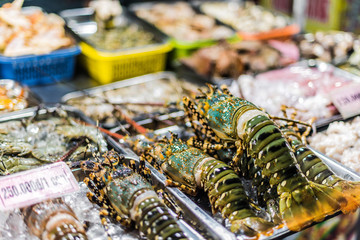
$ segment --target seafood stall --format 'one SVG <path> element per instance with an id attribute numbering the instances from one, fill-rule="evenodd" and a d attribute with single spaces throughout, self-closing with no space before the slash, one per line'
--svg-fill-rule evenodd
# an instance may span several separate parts
<path id="1" fill-rule="evenodd" d="M 191 239 L 250 240 L 355 239 L 359 238 L 360 178 L 359 160 L 360 78 L 354 69 L 358 67 L 359 38 L 354 32 L 330 32 L 302 33 L 291 17 L 264 8 L 252 2 L 218 1 L 124 1 L 108 0 L 80 1 L 53 13 L 47 4 L 21 7 L 28 2 L 16 1 L 0 5 L 0 38 L 0 239 L 74 239 L 84 240 L 127 239 Z M 6 76 L 2 73 L 9 68 L 2 65 L 2 59 L 11 60 L 11 66 L 36 70 L 14 70 L 21 75 Z M 66 74 L 71 73 L 70 78 L 57 78 L 56 71 Z M 60 66 L 62 61 L 72 65 L 75 71 Z M 71 50 L 74 54 L 69 58 L 64 52 Z M 54 54 L 61 55 L 62 60 L 55 60 Z M 26 62 L 31 57 L 35 63 Z"/>

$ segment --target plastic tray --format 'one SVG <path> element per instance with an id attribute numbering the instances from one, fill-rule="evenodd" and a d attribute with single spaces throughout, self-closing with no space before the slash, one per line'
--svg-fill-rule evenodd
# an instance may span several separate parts
<path id="1" fill-rule="evenodd" d="M 48 54 L 38 55 L 30 55 L 14 57 L 8 57 L 0 55 L 0 78 L 14 79 L 25 85 L 31 86 L 36 85 L 48 84 L 64 80 L 70 80 L 73 76 L 75 67 L 76 57 L 80 53 L 80 49 L 77 45 L 73 47 L 57 50 Z"/>
<path id="2" fill-rule="evenodd" d="M 105 51 L 97 48 L 87 42 L 84 36 L 87 34 L 95 32 L 97 27 L 92 17 L 95 12 L 90 8 L 79 8 L 77 9 L 65 10 L 59 13 L 65 20 L 68 26 L 77 39 L 81 41 L 79 44 L 82 50 L 80 58 L 81 63 L 87 70 L 91 77 L 103 84 L 109 83 L 113 81 L 120 80 L 150 73 L 162 71 L 165 69 L 167 54 L 172 48 L 172 47 L 165 35 L 162 34 L 141 20 L 136 18 L 134 15 L 124 9 L 124 15 L 131 23 L 139 25 L 145 30 L 153 33 L 159 43 L 145 46 L 114 51 Z"/>
<path id="3" fill-rule="evenodd" d="M 172 64 L 176 64 L 176 60 L 180 58 L 188 56 L 196 50 L 205 47 L 210 46 L 215 44 L 219 39 L 208 39 L 193 41 L 185 41 L 177 39 L 171 36 L 169 36 L 171 39 L 171 43 L 174 48 L 170 55 L 170 60 Z M 138 9 L 148 9 L 152 7 L 155 2 L 153 1 L 149 1 L 141 3 L 136 3 L 129 5 L 129 9 L 134 12 Z M 241 40 L 234 30 L 234 35 L 226 39 L 230 42 L 235 42 Z M 226 25 L 215 19 L 217 24 L 225 26 L 233 30 L 231 27 Z M 180 1 L 171 1 L 170 3 L 167 1 L 162 1 L 168 4 L 172 4 Z M 160 32 L 162 30 L 155 25 L 151 23 L 155 28 L 158 28 Z M 193 8 L 196 12 L 202 14 L 195 8 Z"/>

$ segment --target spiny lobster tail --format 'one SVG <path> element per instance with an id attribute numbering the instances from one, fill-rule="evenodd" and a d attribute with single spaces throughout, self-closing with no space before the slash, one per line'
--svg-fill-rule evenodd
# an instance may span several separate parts
<path id="1" fill-rule="evenodd" d="M 233 232 L 244 234 L 249 237 L 254 237 L 263 234 L 267 234 L 273 231 L 274 224 L 257 216 L 250 204 L 250 201 L 245 192 L 240 178 L 227 164 L 215 159 L 210 159 L 202 165 L 204 169 L 201 175 L 201 181 L 204 191 L 207 192 L 212 208 L 214 213 L 218 211 L 220 212 L 224 219 L 228 219 L 231 225 L 230 229 Z"/>
<path id="2" fill-rule="evenodd" d="M 330 187 L 310 182 L 308 184 L 292 192 L 285 192 L 280 195 L 279 206 L 282 216 L 288 228 L 292 231 L 298 231 L 309 225 L 313 222 L 322 221 L 325 217 L 333 214 L 340 210 L 345 203 L 346 205 L 346 200 L 343 196 L 342 193 Z"/>
<path id="3" fill-rule="evenodd" d="M 330 215 L 340 210 L 346 205 L 347 201 L 340 192 L 330 187 L 320 185 L 309 181 L 301 171 L 291 148 L 287 140 L 282 134 L 280 130 L 277 126 L 268 116 L 260 114 L 260 110 L 256 107 L 252 107 L 245 112 L 239 117 L 238 124 L 238 131 L 239 137 L 243 138 L 249 156 L 253 156 L 256 165 L 262 168 L 262 173 L 266 176 L 270 178 L 270 186 L 277 186 L 277 192 L 279 195 L 279 209 L 283 219 L 290 230 L 297 231 L 307 226 L 313 222 L 322 220 L 325 216 Z"/>
<path id="4" fill-rule="evenodd" d="M 337 189 L 343 193 L 346 198 L 348 203 L 347 204 L 342 210 L 343 213 L 347 213 L 354 212 L 360 205 L 360 182 L 351 182 L 344 180 L 340 181 L 334 185 L 334 188 Z"/>
<path id="5" fill-rule="evenodd" d="M 332 187 L 341 192 L 346 199 L 348 204 L 343 205 L 341 211 L 345 213 L 353 212 L 359 207 L 360 203 L 360 182 L 350 182 L 342 179 L 335 175 L 321 159 L 310 149 L 303 144 L 300 139 L 300 135 L 295 135 L 292 131 L 288 129 L 287 131 L 283 131 L 288 138 L 294 150 L 296 159 L 302 171 L 308 179 L 317 183 Z"/>
<path id="6" fill-rule="evenodd" d="M 21 210 L 24 216 L 24 219 L 27 225 L 30 232 L 34 235 L 42 239 L 74 240 L 88 240 L 83 225 L 77 218 L 75 214 L 69 206 L 60 198 L 48 200 L 32 205 Z"/>
<path id="7" fill-rule="evenodd" d="M 136 224 L 141 232 L 145 235 L 147 239 L 187 239 L 180 227 L 178 225 L 176 221 L 171 215 L 168 210 L 162 202 L 156 197 L 152 198 L 149 198 L 139 204 L 138 209 L 141 214 L 136 220 Z"/>

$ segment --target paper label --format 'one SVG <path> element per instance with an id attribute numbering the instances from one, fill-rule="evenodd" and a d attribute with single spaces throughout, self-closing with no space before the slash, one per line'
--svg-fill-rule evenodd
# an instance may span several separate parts
<path id="1" fill-rule="evenodd" d="M 344 119 L 360 114 L 360 83 L 352 83 L 335 89 L 330 92 L 330 96 L 332 101 Z"/>
<path id="2" fill-rule="evenodd" d="M 0 178 L 0 209 L 3 210 L 12 210 L 11 209 L 24 207 L 49 199 L 59 197 L 65 194 L 71 193 L 79 190 L 79 186 L 69 167 L 63 162 L 58 162 L 31 170 L 25 171 Z"/>

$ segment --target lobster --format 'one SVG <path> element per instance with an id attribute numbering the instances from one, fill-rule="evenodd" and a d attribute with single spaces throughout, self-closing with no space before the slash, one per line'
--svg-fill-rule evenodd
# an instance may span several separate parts
<path id="1" fill-rule="evenodd" d="M 156 142 L 144 150 L 140 158 L 143 161 L 147 161 L 152 165 L 156 167 L 168 177 L 166 184 L 170 186 L 174 186 L 179 188 L 190 195 L 196 195 L 200 187 L 207 193 L 213 213 L 220 212 L 223 218 L 227 220 L 230 224 L 230 230 L 233 232 L 243 234 L 250 237 L 257 237 L 261 234 L 270 234 L 273 230 L 274 224 L 258 216 L 255 212 L 260 210 L 254 204 L 250 202 L 245 192 L 240 178 L 228 165 L 221 161 L 209 156 L 199 149 L 189 146 L 173 134 L 170 139 L 164 138 Z M 143 147 L 147 144 L 141 143 Z"/>
<path id="2" fill-rule="evenodd" d="M 335 175 L 331 169 L 308 147 L 306 145 L 306 136 L 310 131 L 306 131 L 302 134 L 300 134 L 297 127 L 288 127 L 281 129 L 282 133 L 286 136 L 290 144 L 294 151 L 296 159 L 302 171 L 308 179 L 314 182 L 335 188 L 341 192 L 345 195 L 348 202 L 345 208 L 341 210 L 346 213 L 355 211 L 360 205 L 360 182 L 350 182 L 339 177 Z"/>
<path id="3" fill-rule="evenodd" d="M 57 239 L 60 240 L 88 240 L 83 225 L 77 218 L 72 210 L 61 198 L 57 198 L 41 202 L 22 209 L 22 212 L 24 216 L 24 219 L 31 233 L 36 236 L 43 240 Z"/>
<path id="4" fill-rule="evenodd" d="M 103 154 L 103 159 L 98 158 L 98 162 L 88 160 L 74 163 L 70 163 L 71 167 L 76 167 L 80 166 L 84 171 L 90 171 L 89 177 L 84 178 L 84 182 L 91 191 L 86 194 L 90 201 L 98 205 L 103 209 L 100 212 L 101 221 L 109 238 L 110 238 L 107 216 L 111 217 L 123 225 L 128 227 L 134 224 L 137 229 L 148 239 L 188 239 L 178 225 L 176 219 L 172 216 L 163 202 L 158 197 L 149 181 L 151 181 L 150 170 L 145 167 L 144 161 L 137 167 L 134 160 L 129 161 L 129 167 L 124 166 L 124 156 L 114 151 L 109 151 Z"/>
<path id="5" fill-rule="evenodd" d="M 278 197 L 279 212 L 287 227 L 293 231 L 298 231 L 314 222 L 323 220 L 326 215 L 330 215 L 346 207 L 348 201 L 341 192 L 331 187 L 309 181 L 301 171 L 287 139 L 283 136 L 279 128 L 266 112 L 246 100 L 232 96 L 226 88 L 219 89 L 209 85 L 209 91 L 196 97 L 196 104 L 187 97 L 183 98 L 185 112 L 195 130 L 196 136 L 192 142 L 203 149 L 218 150 L 232 146 L 236 146 L 236 153 L 232 162 L 237 163 L 243 154 L 254 159 L 255 165 L 262 169 L 262 174 L 269 179 L 270 187 L 275 187 Z M 204 135 L 210 140 L 199 141 L 199 135 Z M 201 123 L 196 125 L 195 121 Z"/>

